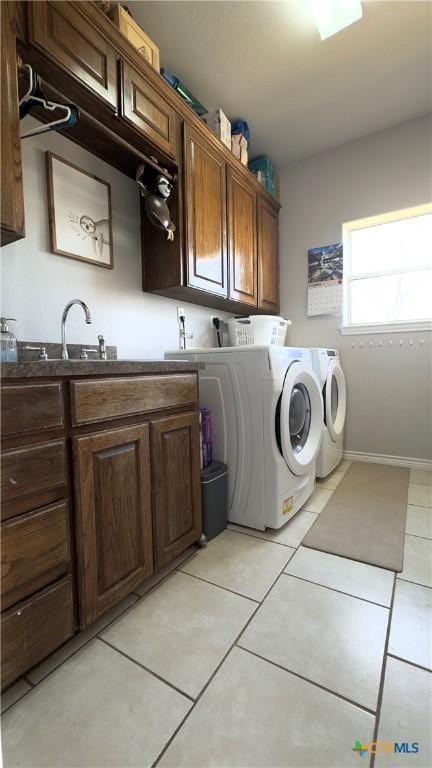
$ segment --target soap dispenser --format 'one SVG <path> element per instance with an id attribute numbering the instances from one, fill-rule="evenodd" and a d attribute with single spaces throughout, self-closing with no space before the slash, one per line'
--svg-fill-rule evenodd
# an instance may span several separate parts
<path id="1" fill-rule="evenodd" d="M 17 321 L 13 318 L 0 317 L 0 324 L 1 339 L 0 352 L 0 363 L 17 362 L 17 343 L 15 335 L 9 331 L 7 324 L 8 321 Z"/>

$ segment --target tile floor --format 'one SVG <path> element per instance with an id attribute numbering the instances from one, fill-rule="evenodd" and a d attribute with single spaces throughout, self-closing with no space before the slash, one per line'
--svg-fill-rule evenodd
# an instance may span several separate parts
<path id="1" fill-rule="evenodd" d="M 432 522 L 432 472 L 411 471 L 404 568 L 398 576 L 389 571 L 302 547 L 301 541 L 333 493 L 350 463 L 344 462 L 333 475 L 320 483 L 304 509 L 280 531 L 263 533 L 232 525 L 203 551 L 190 550 L 83 633 L 74 638 L 2 695 L 2 727 L 5 768 L 77 768 L 166 766 L 177 767 L 332 768 L 372 764 L 369 754 L 361 759 L 352 749 L 355 741 L 419 742 L 418 754 L 380 754 L 371 759 L 377 767 L 432 766 L 430 727 L 431 704 Z"/>

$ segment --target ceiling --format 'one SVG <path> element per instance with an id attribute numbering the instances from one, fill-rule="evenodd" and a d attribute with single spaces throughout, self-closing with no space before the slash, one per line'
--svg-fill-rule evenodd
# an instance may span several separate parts
<path id="1" fill-rule="evenodd" d="M 136 20 L 160 48 L 161 64 L 178 77 L 209 109 L 221 107 L 229 118 L 242 117 L 248 121 L 251 132 L 250 156 L 268 152 L 279 166 L 429 112 L 431 108 L 431 27 L 432 3 L 415 0 L 376 0 L 363 2 L 363 19 L 323 42 L 319 38 L 307 0 L 209 1 L 129 0 L 128 6 Z"/>

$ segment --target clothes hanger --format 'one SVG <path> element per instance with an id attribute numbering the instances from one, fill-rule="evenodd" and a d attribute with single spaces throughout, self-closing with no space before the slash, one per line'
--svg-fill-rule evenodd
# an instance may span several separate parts
<path id="1" fill-rule="evenodd" d="M 79 110 L 74 104 L 63 104 L 56 102 L 47 100 L 43 95 L 40 76 L 27 64 L 23 64 L 20 70 L 26 70 L 29 80 L 29 85 L 26 92 L 19 102 L 19 109 L 20 119 L 26 116 L 35 107 L 41 107 L 51 112 L 58 111 L 62 112 L 62 117 L 32 129 L 21 135 L 21 139 L 27 138 L 53 130 L 60 130 L 75 125 L 79 117 Z"/>

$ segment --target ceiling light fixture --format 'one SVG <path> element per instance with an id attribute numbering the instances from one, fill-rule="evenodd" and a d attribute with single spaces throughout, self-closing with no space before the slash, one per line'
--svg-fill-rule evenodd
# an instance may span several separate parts
<path id="1" fill-rule="evenodd" d="M 361 0 L 309 0 L 310 4 L 320 36 L 322 41 L 362 18 L 362 11 Z"/>

